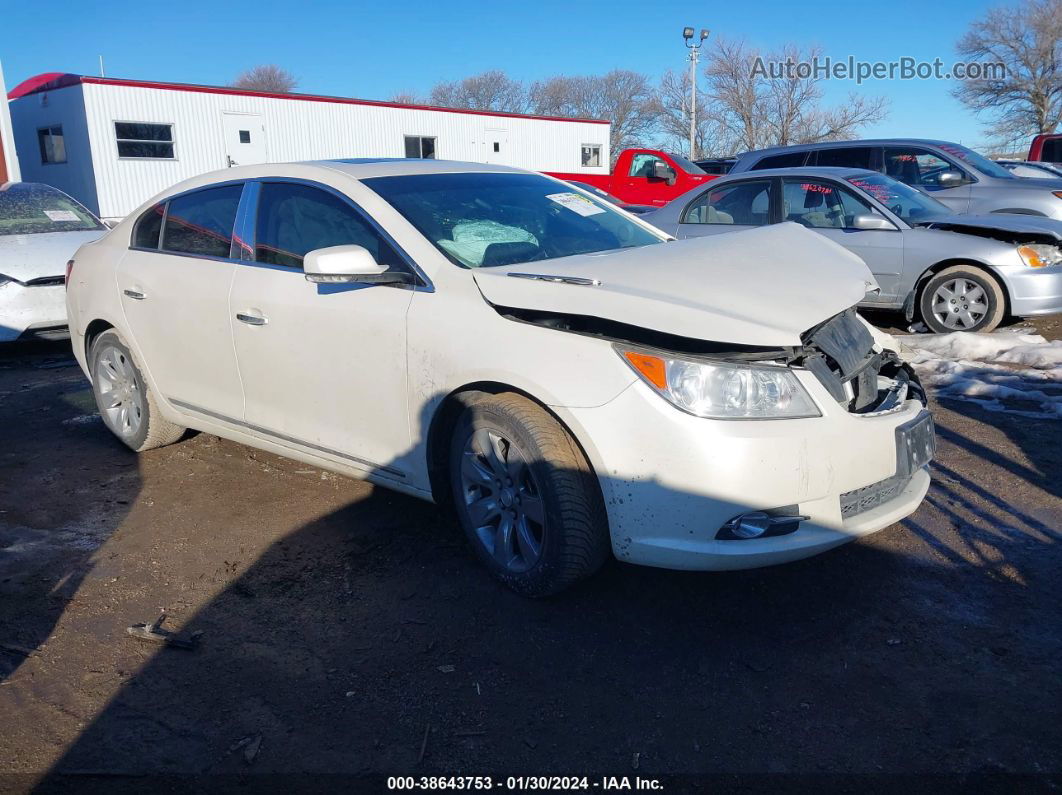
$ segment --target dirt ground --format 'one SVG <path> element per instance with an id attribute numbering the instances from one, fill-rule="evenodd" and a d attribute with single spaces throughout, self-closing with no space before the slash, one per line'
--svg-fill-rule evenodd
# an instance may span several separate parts
<path id="1" fill-rule="evenodd" d="M 935 406 L 940 445 L 929 499 L 908 521 L 801 564 L 747 572 L 700 574 L 645 569 L 614 563 L 590 582 L 548 602 L 523 600 L 490 581 L 434 506 L 203 434 L 138 457 L 119 444 L 96 417 L 87 383 L 63 344 L 5 347 L 0 356 L 0 789 L 77 787 L 203 790 L 277 782 L 268 774 L 288 774 L 294 788 L 381 780 L 328 777 L 438 774 L 701 775 L 728 785 L 786 786 L 796 781 L 894 788 L 937 775 L 940 785 L 1017 787 L 1062 786 L 1062 576 L 1062 424 L 986 412 L 959 402 Z M 170 629 L 202 634 L 196 650 L 164 649 L 128 637 L 126 627 L 155 619 L 164 608 Z M 1057 317 L 1037 324 L 1051 338 L 1062 337 Z"/>

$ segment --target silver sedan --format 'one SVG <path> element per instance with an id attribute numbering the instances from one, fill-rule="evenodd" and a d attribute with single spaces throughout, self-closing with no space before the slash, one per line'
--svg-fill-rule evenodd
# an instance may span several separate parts
<path id="1" fill-rule="evenodd" d="M 1062 220 L 1012 214 L 954 216 L 946 206 L 913 188 L 875 171 L 824 167 L 762 170 L 724 177 L 686 193 L 642 218 L 679 239 L 733 232 L 781 222 L 795 222 L 820 233 L 862 257 L 874 275 L 879 287 L 867 294 L 862 306 L 904 310 L 909 320 L 917 317 L 935 332 L 992 330 L 1007 316 L 1028 316 L 1062 312 Z"/>

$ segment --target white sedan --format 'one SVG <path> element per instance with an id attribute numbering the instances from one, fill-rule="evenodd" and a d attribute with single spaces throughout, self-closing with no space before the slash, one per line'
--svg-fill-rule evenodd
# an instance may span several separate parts
<path id="1" fill-rule="evenodd" d="M 623 561 L 670 568 L 711 570 L 762 566 L 806 557 L 888 526 L 914 511 L 927 492 L 934 436 L 922 389 L 910 367 L 852 309 L 874 282 L 861 259 L 793 223 L 708 240 L 675 241 L 629 214 L 553 178 L 498 166 L 440 161 L 364 160 L 237 167 L 184 182 L 154 199 L 76 256 L 67 292 L 74 352 L 91 381 L 104 422 L 124 442 L 138 452 L 176 441 L 191 427 L 452 507 L 475 552 L 498 578 L 527 596 L 552 594 L 595 571 L 611 554 Z"/>
<path id="2" fill-rule="evenodd" d="M 72 255 L 82 244 L 99 238 L 106 230 L 103 224 L 86 208 L 64 193 L 50 186 L 38 183 L 5 183 L 0 186 L 0 342 L 7 342 L 26 336 L 65 336 L 67 325 L 64 285 L 65 268 Z"/>

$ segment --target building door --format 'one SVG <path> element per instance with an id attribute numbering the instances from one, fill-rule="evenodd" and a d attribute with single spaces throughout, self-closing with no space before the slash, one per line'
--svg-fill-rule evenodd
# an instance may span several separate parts
<path id="1" fill-rule="evenodd" d="M 496 128 L 490 128 L 485 131 L 485 149 L 483 162 L 491 164 L 511 164 L 511 155 L 508 151 L 508 141 L 507 130 Z"/>
<path id="2" fill-rule="evenodd" d="M 229 166 L 260 164 L 268 161 L 268 156 L 264 122 L 260 114 L 222 113 L 226 160 L 224 165 Z"/>

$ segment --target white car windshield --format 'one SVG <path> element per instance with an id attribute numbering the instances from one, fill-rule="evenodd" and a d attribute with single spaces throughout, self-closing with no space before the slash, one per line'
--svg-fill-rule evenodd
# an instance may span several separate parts
<path id="1" fill-rule="evenodd" d="M 847 178 L 848 182 L 860 189 L 882 204 L 894 214 L 910 224 L 914 224 L 953 214 L 946 205 L 903 183 L 881 174 L 861 174 Z"/>
<path id="2" fill-rule="evenodd" d="M 659 243 L 665 240 L 602 201 L 573 190 L 566 185 L 540 175 L 515 173 L 441 173 L 368 178 L 362 182 L 386 200 L 449 259 L 462 267 L 500 266 Z"/>
<path id="3" fill-rule="evenodd" d="M 30 234 L 37 233 L 99 230 L 104 228 L 88 210 L 64 194 L 46 186 L 30 183 L 11 183 L 0 189 L 0 235 Z"/>

